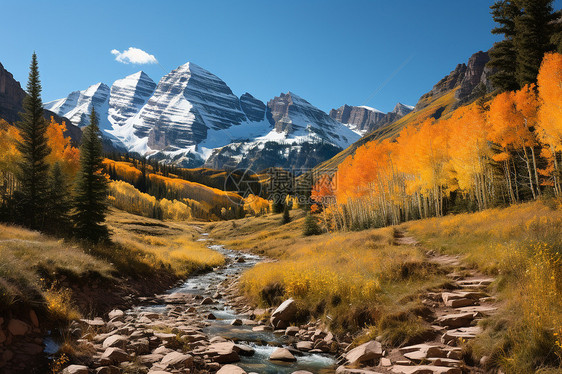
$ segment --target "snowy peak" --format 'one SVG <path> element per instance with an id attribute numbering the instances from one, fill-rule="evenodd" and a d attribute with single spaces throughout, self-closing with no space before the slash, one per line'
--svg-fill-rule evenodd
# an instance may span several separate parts
<path id="1" fill-rule="evenodd" d="M 156 84 L 143 70 L 122 79 L 116 80 L 112 86 L 110 91 L 109 108 L 108 112 L 109 120 L 113 126 L 124 126 L 125 122 L 137 114 L 152 95 L 156 86 Z"/>
<path id="2" fill-rule="evenodd" d="M 360 138 L 358 134 L 293 92 L 283 93 L 266 104 L 247 92 L 238 98 L 223 80 L 198 65 L 189 62 L 178 67 L 161 78 L 157 84 L 147 75 L 141 71 L 115 81 L 110 88 L 101 82 L 83 91 L 72 92 L 65 98 L 48 103 L 47 107 L 61 115 L 69 116 L 81 126 L 86 126 L 92 106 L 96 109 L 104 135 L 117 145 L 122 145 L 129 151 L 187 167 L 196 167 L 204 164 L 219 167 L 226 165 L 249 165 L 248 159 L 258 160 L 260 166 L 303 166 L 312 167 L 340 151 Z M 372 108 L 364 111 L 376 113 Z"/>
<path id="3" fill-rule="evenodd" d="M 89 121 L 89 116 L 93 106 L 96 111 L 100 121 L 100 128 L 105 130 L 110 128 L 109 123 L 105 115 L 107 112 L 110 89 L 106 84 L 100 82 L 89 87 L 85 90 L 72 92 L 67 98 L 57 100 L 44 104 L 45 108 L 54 112 L 58 115 L 66 117 L 75 125 L 81 127 L 88 125 Z"/>
<path id="4" fill-rule="evenodd" d="M 268 107 L 275 125 L 274 128 L 277 133 L 284 133 L 286 137 L 291 138 L 306 137 L 313 139 L 329 142 L 340 147 L 344 148 L 355 141 L 359 139 L 358 135 L 301 97 L 291 92 L 276 97 L 268 102 Z"/>

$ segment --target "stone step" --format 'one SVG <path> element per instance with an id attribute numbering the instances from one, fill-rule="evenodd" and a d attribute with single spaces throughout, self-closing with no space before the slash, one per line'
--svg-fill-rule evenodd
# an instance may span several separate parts
<path id="1" fill-rule="evenodd" d="M 462 374 L 462 369 L 455 367 L 451 367 L 428 365 L 409 366 L 399 365 L 394 365 L 391 369 L 392 373 L 403 374 Z"/>
<path id="2" fill-rule="evenodd" d="M 455 328 L 466 327 L 470 326 L 475 317 L 473 313 L 458 313 L 454 314 L 449 314 L 438 317 L 436 321 L 437 324 L 443 326 L 451 328 Z"/>
<path id="3" fill-rule="evenodd" d="M 493 278 L 487 278 L 483 277 L 481 278 L 474 278 L 461 280 L 457 281 L 457 284 L 461 287 L 485 287 L 491 284 L 495 279 Z"/>
<path id="4" fill-rule="evenodd" d="M 475 338 L 481 331 L 481 328 L 478 326 L 467 327 L 459 328 L 447 331 L 442 337 L 441 340 L 442 344 L 455 345 L 460 340 L 467 340 Z"/>

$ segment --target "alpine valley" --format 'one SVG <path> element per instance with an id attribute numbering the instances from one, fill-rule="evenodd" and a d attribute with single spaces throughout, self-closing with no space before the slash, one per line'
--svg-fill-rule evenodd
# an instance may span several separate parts
<path id="1" fill-rule="evenodd" d="M 184 167 L 245 168 L 260 170 L 270 167 L 301 169 L 311 168 L 341 152 L 368 132 L 408 114 L 413 108 L 399 103 L 393 112 L 384 114 L 372 108 L 344 106 L 327 114 L 293 92 L 283 93 L 272 99 L 266 104 L 248 93 L 237 97 L 223 80 L 196 64 L 189 62 L 168 73 L 156 84 L 148 75 L 141 71 L 114 82 L 111 87 L 103 83 L 97 83 L 82 91 L 74 91 L 64 98 L 46 103 L 45 108 L 68 119 L 79 127 L 87 126 L 89 113 L 93 106 L 98 114 L 101 128 L 105 137 L 112 142 L 115 148 Z"/>

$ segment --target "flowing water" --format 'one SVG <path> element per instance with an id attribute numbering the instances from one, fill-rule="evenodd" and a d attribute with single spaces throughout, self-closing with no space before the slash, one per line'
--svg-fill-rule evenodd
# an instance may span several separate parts
<path id="1" fill-rule="evenodd" d="M 277 347 L 288 347 L 288 337 L 272 332 L 252 332 L 252 326 L 234 326 L 230 323 L 236 319 L 248 319 L 246 315 L 238 314 L 233 310 L 225 305 L 223 301 L 217 300 L 218 304 L 211 305 L 208 310 L 214 314 L 217 320 L 208 320 L 209 324 L 203 331 L 210 337 L 219 336 L 231 340 L 249 345 L 255 349 L 255 354 L 249 357 L 241 356 L 241 362 L 236 364 L 249 372 L 254 372 L 270 374 L 280 373 L 278 374 L 291 373 L 298 370 L 305 370 L 315 373 L 333 373 L 335 369 L 335 360 L 333 356 L 328 354 L 310 354 L 306 353 L 296 356 L 297 361 L 293 363 L 270 362 L 269 357 Z M 191 277 L 179 286 L 168 291 L 169 294 L 176 293 L 183 293 L 207 296 L 212 296 L 217 290 L 221 292 L 219 284 L 230 276 L 237 276 L 261 261 L 261 257 L 251 254 L 229 250 L 220 245 L 209 245 L 210 248 L 220 253 L 228 259 L 227 264 L 215 271 Z M 166 305 L 153 305 L 151 306 L 141 306 L 137 308 L 155 312 L 162 312 L 166 310 Z M 243 262 L 237 261 L 241 257 Z"/>

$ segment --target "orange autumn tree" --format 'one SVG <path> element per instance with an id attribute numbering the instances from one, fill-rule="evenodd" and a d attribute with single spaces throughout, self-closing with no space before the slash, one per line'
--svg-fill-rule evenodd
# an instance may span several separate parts
<path id="1" fill-rule="evenodd" d="M 50 154 L 46 158 L 48 164 L 52 166 L 58 161 L 61 165 L 63 173 L 70 179 L 73 179 L 79 169 L 80 155 L 79 149 L 72 146 L 70 138 L 64 136 L 66 129 L 66 123 L 58 124 L 51 116 L 51 121 L 46 132 L 47 144 L 51 150 Z"/>
<path id="2" fill-rule="evenodd" d="M 444 130 L 452 135 L 449 138 L 449 169 L 452 179 L 449 186 L 450 191 L 458 191 L 462 193 L 472 195 L 476 201 L 480 210 L 490 207 L 490 199 L 493 176 L 490 163 L 492 155 L 492 150 L 486 138 L 490 126 L 486 121 L 486 116 L 481 107 L 475 104 L 457 109 L 448 120 L 443 122 Z"/>
<path id="3" fill-rule="evenodd" d="M 538 112 L 537 130 L 538 136 L 543 143 L 547 146 L 543 148 L 541 155 L 546 158 L 549 163 L 547 173 L 552 177 L 555 193 L 559 197 L 562 193 L 560 179 L 560 168 L 558 156 L 562 149 L 562 55 L 557 53 L 550 53 L 545 56 L 538 77 L 538 86 L 540 105 Z"/>
<path id="4" fill-rule="evenodd" d="M 346 158 L 338 167 L 337 176 L 336 204 L 330 209 L 345 228 L 366 227 L 391 224 L 417 217 L 440 216 L 460 202 L 459 209 L 487 209 L 502 201 L 514 203 L 526 198 L 537 198 L 551 186 L 557 196 L 562 195 L 562 186 L 560 180 L 560 154 L 562 150 L 562 54 L 546 54 L 538 78 L 538 86 L 528 85 L 517 91 L 501 93 L 490 100 L 489 106 L 481 101 L 458 108 L 438 120 L 429 118 L 422 123 L 405 127 L 396 138 L 367 143 L 357 148 L 355 154 Z"/>

